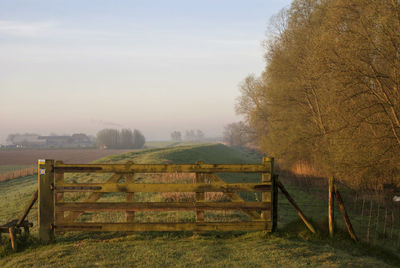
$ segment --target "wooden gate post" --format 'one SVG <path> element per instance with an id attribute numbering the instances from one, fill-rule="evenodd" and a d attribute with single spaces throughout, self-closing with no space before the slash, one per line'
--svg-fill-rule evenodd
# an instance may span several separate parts
<path id="1" fill-rule="evenodd" d="M 278 175 L 275 175 L 271 178 L 273 179 L 272 184 L 272 225 L 272 232 L 278 231 L 277 230 L 278 212 L 278 187 L 277 183 L 276 183 L 278 179 Z"/>
<path id="2" fill-rule="evenodd" d="M 53 190 L 54 186 L 54 160 L 39 160 L 38 163 L 38 203 L 38 211 L 39 233 L 39 238 L 42 242 L 47 243 L 51 243 L 54 239 L 54 194 Z"/>
<path id="3" fill-rule="evenodd" d="M 268 173 L 262 173 L 262 181 L 263 183 L 268 182 L 272 182 L 272 191 L 268 192 L 262 192 L 261 196 L 262 202 L 271 202 L 272 206 L 271 210 L 263 210 L 261 213 L 261 218 L 264 220 L 271 220 L 272 222 L 272 231 L 275 231 L 277 226 L 277 214 L 276 205 L 277 207 L 276 198 L 277 196 L 275 188 L 276 188 L 276 185 L 274 185 L 274 181 L 275 181 L 273 169 L 274 162 L 274 158 L 263 157 L 263 163 L 267 168 L 268 166 Z"/>

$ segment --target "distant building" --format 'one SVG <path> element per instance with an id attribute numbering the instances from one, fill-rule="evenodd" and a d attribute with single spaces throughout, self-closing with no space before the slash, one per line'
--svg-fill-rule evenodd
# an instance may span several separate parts
<path id="1" fill-rule="evenodd" d="M 67 145 L 72 143 L 72 137 L 70 136 L 40 136 L 39 139 L 44 141 L 47 147 L 67 147 Z"/>
<path id="2" fill-rule="evenodd" d="M 74 148 L 79 147 L 91 147 L 93 144 L 89 137 L 85 134 L 81 133 L 76 133 L 78 134 L 74 134 L 71 136 L 39 136 L 38 140 L 43 140 L 47 147 L 67 148 L 72 147 Z"/>
<path id="3" fill-rule="evenodd" d="M 23 134 L 21 135 L 15 135 L 12 140 L 13 146 L 14 144 L 16 148 L 35 147 L 40 147 L 46 144 L 45 143 L 43 140 L 40 140 L 38 135 L 32 134 Z"/>
<path id="4" fill-rule="evenodd" d="M 93 147 L 95 144 L 95 139 L 89 137 L 83 133 L 77 133 L 70 136 L 65 135 L 61 136 L 54 135 L 44 136 L 40 136 L 36 134 L 10 134 L 8 140 L 11 144 L 6 147 L 8 148 L 42 148 L 46 147 L 57 148 L 76 148 Z"/>
<path id="5" fill-rule="evenodd" d="M 73 143 L 80 144 L 90 144 L 91 142 L 90 138 L 85 134 L 83 133 L 77 133 L 79 134 L 74 134 L 72 135 Z"/>

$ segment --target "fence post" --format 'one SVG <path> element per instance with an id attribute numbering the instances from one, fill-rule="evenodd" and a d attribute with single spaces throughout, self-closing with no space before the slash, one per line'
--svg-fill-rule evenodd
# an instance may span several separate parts
<path id="1" fill-rule="evenodd" d="M 357 243 L 358 239 L 356 236 L 352 226 L 344 205 L 343 200 L 335 184 L 334 186 L 334 190 L 336 198 L 339 204 L 339 207 L 344 219 L 346 226 L 351 238 L 355 241 L 356 241 Z"/>
<path id="2" fill-rule="evenodd" d="M 273 178 L 272 185 L 273 189 L 272 196 L 272 220 L 273 218 L 272 227 L 272 232 L 277 231 L 278 212 L 278 187 L 276 182 L 278 179 L 278 175 L 275 175 L 271 178 Z"/>
<path id="3" fill-rule="evenodd" d="M 15 251 L 17 251 L 16 233 L 16 231 L 14 227 L 9 227 L 9 234 L 11 242 L 12 249 Z"/>
<path id="4" fill-rule="evenodd" d="M 264 220 L 271 220 L 272 222 L 272 231 L 275 231 L 277 223 L 276 218 L 276 212 L 274 200 L 275 198 L 275 190 L 273 168 L 274 159 L 272 158 L 267 157 L 263 157 L 262 161 L 265 166 L 267 167 L 268 171 L 268 173 L 262 173 L 262 183 L 268 182 L 272 182 L 272 191 L 270 192 L 262 192 L 261 195 L 261 201 L 264 202 L 271 202 L 272 204 L 272 211 L 267 210 L 263 210 L 261 213 L 261 218 Z"/>
<path id="5" fill-rule="evenodd" d="M 314 228 L 310 222 L 307 219 L 304 214 L 298 206 L 294 200 L 287 191 L 283 185 L 278 179 L 276 182 L 277 185 L 280 189 L 282 193 L 288 200 L 296 210 L 299 216 L 304 223 L 311 232 L 315 234 L 316 232 Z"/>
<path id="6" fill-rule="evenodd" d="M 54 181 L 54 160 L 39 160 L 38 165 L 38 193 L 38 211 L 39 233 L 39 238 L 42 242 L 47 243 L 51 243 L 54 239 L 54 195 L 53 191 Z"/>
<path id="7" fill-rule="evenodd" d="M 329 227 L 329 231 L 330 237 L 333 237 L 334 233 L 334 178 L 332 177 L 330 178 L 329 179 L 329 209 L 328 213 Z"/>

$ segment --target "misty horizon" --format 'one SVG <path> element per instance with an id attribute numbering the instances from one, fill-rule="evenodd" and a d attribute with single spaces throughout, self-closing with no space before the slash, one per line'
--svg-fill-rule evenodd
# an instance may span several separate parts
<path id="1" fill-rule="evenodd" d="M 4 140 L 4 142 L 0 144 L 1 145 L 9 145 L 13 143 L 7 140 L 8 137 L 15 134 L 16 135 L 36 135 L 40 137 L 59 136 L 71 136 L 74 134 L 84 134 L 96 138 L 98 133 L 102 130 L 107 129 L 114 129 L 118 130 L 127 129 L 133 130 L 136 129 L 142 132 L 140 129 L 135 128 L 123 127 L 124 126 L 119 127 L 114 125 L 109 125 L 109 127 L 107 127 L 100 129 L 96 132 L 92 134 L 91 133 L 79 132 L 80 131 L 72 132 L 58 132 L 60 133 L 54 132 L 45 133 L 35 132 L 29 132 L 9 133 Z M 166 137 L 156 138 L 158 137 L 153 138 L 149 138 L 144 135 L 146 139 L 147 142 L 158 141 L 172 141 L 171 134 L 173 131 L 177 131 L 181 133 L 183 135 L 182 139 L 184 139 L 185 135 L 186 132 L 192 130 L 197 131 L 195 130 L 199 130 L 203 131 L 200 129 L 189 129 L 183 128 L 185 129 L 176 129 L 172 131 Z M 205 136 L 204 137 L 205 140 L 212 139 L 221 139 L 223 134 L 219 135 L 213 135 L 215 136 L 208 135 L 204 132 Z"/>
<path id="2" fill-rule="evenodd" d="M 144 134 L 147 140 L 170 140 L 170 132 L 191 129 L 200 129 L 209 137 L 221 137 L 224 126 L 243 119 L 234 112 L 235 101 L 239 94 L 238 86 L 249 73 L 259 74 L 264 65 L 264 50 L 262 43 L 266 38 L 267 23 L 270 17 L 281 9 L 289 5 L 290 1 L 210 1 L 192 2 L 172 1 L 120 2 L 66 1 L 61 5 L 52 1 L 42 0 L 35 2 L 23 1 L 16 10 L 14 1 L 1 1 L 0 6 L 0 58 L 1 62 L 0 93 L 0 144 L 5 144 L 8 135 L 14 133 L 62 134 L 83 133 L 94 135 L 103 128 L 136 128 Z"/>

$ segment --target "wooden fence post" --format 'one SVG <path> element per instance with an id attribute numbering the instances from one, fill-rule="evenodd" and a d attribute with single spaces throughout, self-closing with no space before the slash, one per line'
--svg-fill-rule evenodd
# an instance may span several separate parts
<path id="1" fill-rule="evenodd" d="M 278 179 L 276 182 L 281 191 L 292 205 L 296 210 L 299 216 L 304 223 L 311 232 L 315 234 L 316 232 L 314 228 L 310 222 L 307 219 L 304 214 L 298 206 L 294 200 L 287 191 L 283 185 Z"/>
<path id="2" fill-rule="evenodd" d="M 275 203 L 277 195 L 276 194 L 276 188 L 273 168 L 274 162 L 274 158 L 264 157 L 263 157 L 262 161 L 265 166 L 268 167 L 268 173 L 262 173 L 262 183 L 268 182 L 272 182 L 272 191 L 270 192 L 262 192 L 261 197 L 261 201 L 264 202 L 271 202 L 272 204 L 271 210 L 263 210 L 261 213 L 261 218 L 264 220 L 271 220 L 272 222 L 272 231 L 276 231 L 277 225 L 277 208 L 276 210 L 277 203 Z"/>
<path id="3" fill-rule="evenodd" d="M 333 237 L 334 233 L 334 178 L 332 177 L 330 178 L 329 179 L 329 208 L 328 215 L 329 227 L 329 231 L 330 237 Z"/>
<path id="4" fill-rule="evenodd" d="M 272 232 L 277 231 L 278 213 L 278 187 L 277 183 L 276 183 L 278 179 L 278 175 L 274 175 L 273 178 L 272 187 L 273 192 L 272 193 L 272 215 L 273 219 L 272 226 Z"/>
<path id="5" fill-rule="evenodd" d="M 47 243 L 51 243 L 54 239 L 54 195 L 53 191 L 54 181 L 54 160 L 39 160 L 38 165 L 38 180 L 39 185 L 38 194 L 38 210 L 39 234 L 39 238 L 42 242 Z"/>
<path id="6" fill-rule="evenodd" d="M 335 184 L 334 186 L 334 190 L 336 198 L 339 204 L 339 207 L 344 218 L 344 219 L 346 226 L 351 238 L 355 241 L 358 241 L 358 239 L 355 234 L 349 218 L 344 206 L 343 200 Z"/>
<path id="7" fill-rule="evenodd" d="M 20 217 L 17 222 L 17 225 L 20 226 L 24 221 L 34 204 L 37 200 L 38 196 L 38 190 L 36 190 L 33 194 L 29 203 L 26 207 L 23 213 Z"/>
<path id="8" fill-rule="evenodd" d="M 16 231 L 14 227 L 9 227 L 9 234 L 11 242 L 12 249 L 15 251 L 17 251 L 16 233 Z"/>

